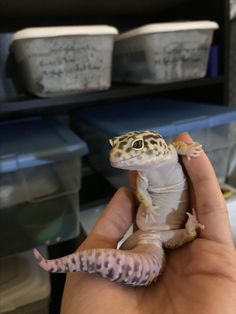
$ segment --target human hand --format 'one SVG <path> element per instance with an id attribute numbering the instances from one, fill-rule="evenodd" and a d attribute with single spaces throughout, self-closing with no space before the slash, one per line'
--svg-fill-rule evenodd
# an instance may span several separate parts
<path id="1" fill-rule="evenodd" d="M 205 224 L 205 229 L 200 232 L 200 237 L 192 242 L 177 249 L 168 251 L 166 255 L 166 264 L 163 274 L 159 276 L 157 282 L 147 287 L 134 288 L 120 285 L 99 277 L 85 273 L 68 273 L 62 303 L 61 314 L 85 314 L 101 313 L 105 314 L 128 313 L 140 313 L 144 314 L 148 313 L 215 314 L 230 314 L 236 312 L 236 254 L 232 239 L 225 203 L 212 167 L 205 154 L 203 152 L 199 157 L 190 161 L 183 157 L 183 163 L 189 177 L 190 184 L 192 205 L 196 210 L 197 217 L 201 224 Z M 136 206 L 133 195 L 128 189 L 120 188 L 114 196 L 90 234 L 79 250 L 99 247 L 114 248 L 132 223 Z M 193 140 L 186 134 L 182 134 L 177 139 L 190 144 Z M 131 174 L 131 181 L 134 182 L 135 174 Z"/>

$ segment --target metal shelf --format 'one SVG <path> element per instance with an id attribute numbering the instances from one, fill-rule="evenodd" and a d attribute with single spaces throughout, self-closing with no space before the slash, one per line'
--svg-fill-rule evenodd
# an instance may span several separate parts
<path id="1" fill-rule="evenodd" d="M 117 101 L 131 97 L 135 97 L 155 94 L 156 93 L 186 89 L 221 84 L 225 83 L 223 75 L 215 78 L 205 78 L 166 84 L 152 85 L 130 84 L 114 84 L 109 90 L 97 92 L 93 92 L 84 94 L 79 94 L 67 96 L 48 98 L 43 98 L 29 97 L 31 96 L 10 101 L 0 101 L 0 118 L 6 118 L 8 117 L 41 114 L 47 113 L 51 111 L 54 113 L 66 113 L 82 106 L 94 104 L 99 102 L 112 101 Z"/>

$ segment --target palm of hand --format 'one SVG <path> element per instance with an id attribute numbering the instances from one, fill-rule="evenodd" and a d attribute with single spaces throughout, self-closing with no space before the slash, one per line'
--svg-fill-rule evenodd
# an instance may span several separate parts
<path id="1" fill-rule="evenodd" d="M 156 283 L 148 287 L 135 288 L 127 287 L 112 283 L 104 279 L 91 277 L 89 274 L 78 274 L 80 277 L 81 292 L 78 297 L 78 304 L 81 310 L 77 313 L 107 313 L 111 314 L 122 313 L 128 314 L 143 313 L 159 313 L 163 314 L 168 313 L 200 313 L 215 314 L 222 313 L 222 309 L 219 304 L 228 298 L 230 293 L 235 294 L 235 289 L 236 273 L 234 263 L 236 257 L 234 250 L 230 247 L 207 240 L 202 239 L 198 239 L 193 242 L 182 247 L 167 253 L 167 260 L 163 274 L 159 277 Z M 86 297 L 89 290 L 89 298 Z M 218 293 L 221 288 L 222 293 Z M 82 308 L 87 309 L 83 312 Z M 214 308 L 211 304 L 215 304 Z"/>

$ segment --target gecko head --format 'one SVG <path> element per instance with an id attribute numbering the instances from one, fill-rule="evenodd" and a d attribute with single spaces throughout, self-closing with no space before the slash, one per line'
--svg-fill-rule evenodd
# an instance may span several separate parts
<path id="1" fill-rule="evenodd" d="M 133 132 L 129 132 L 121 136 L 110 139 L 110 143 L 112 147 L 110 154 L 110 162 L 113 167 L 124 169 L 135 170 L 140 170 L 147 167 L 153 163 L 157 164 L 157 162 L 165 161 L 170 158 L 171 154 L 170 149 L 161 135 L 153 131 L 137 131 Z"/>

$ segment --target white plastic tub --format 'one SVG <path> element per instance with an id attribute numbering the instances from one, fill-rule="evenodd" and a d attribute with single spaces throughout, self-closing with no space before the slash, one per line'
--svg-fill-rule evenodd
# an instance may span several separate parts
<path id="1" fill-rule="evenodd" d="M 115 41 L 114 52 L 113 75 L 113 79 L 117 81 L 124 81 L 142 83 L 164 83 L 190 79 L 200 78 L 205 76 L 207 67 L 210 46 L 212 42 L 213 31 L 218 28 L 218 24 L 211 21 L 198 21 L 194 22 L 186 22 L 170 23 L 150 24 L 132 30 L 119 35 Z"/>
<path id="2" fill-rule="evenodd" d="M 94 90 L 102 90 L 110 88 L 111 76 L 111 68 L 113 45 L 113 38 L 118 32 L 114 27 L 101 25 L 95 26 L 81 26 L 59 27 L 30 28 L 19 31 L 14 34 L 12 42 L 12 49 L 24 79 L 26 88 L 31 93 L 43 97 L 54 96 Z"/>

